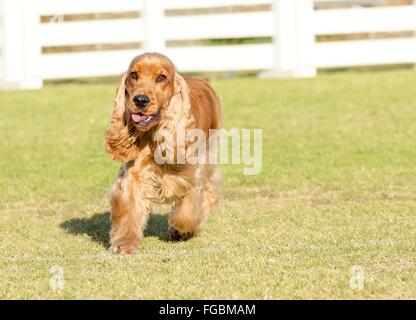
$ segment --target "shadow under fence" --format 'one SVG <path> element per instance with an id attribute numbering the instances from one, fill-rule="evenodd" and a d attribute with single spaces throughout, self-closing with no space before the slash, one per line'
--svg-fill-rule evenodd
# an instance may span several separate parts
<path id="1" fill-rule="evenodd" d="M 106 248 L 110 248 L 110 242 L 109 235 L 111 227 L 111 220 L 109 211 L 102 213 L 96 213 L 92 216 L 83 218 L 72 218 L 60 224 L 60 227 L 70 234 L 75 235 L 88 235 L 94 242 L 98 243 Z M 151 213 L 149 217 L 148 223 L 144 233 L 144 237 L 157 237 L 163 241 L 169 241 L 170 237 L 169 237 L 167 216 L 165 214 L 155 213 Z"/>

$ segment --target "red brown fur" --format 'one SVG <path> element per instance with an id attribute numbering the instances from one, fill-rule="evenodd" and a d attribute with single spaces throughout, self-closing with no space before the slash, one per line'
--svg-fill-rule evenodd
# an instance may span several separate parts
<path id="1" fill-rule="evenodd" d="M 169 216 L 169 226 L 173 240 L 186 240 L 197 234 L 203 226 L 213 206 L 218 200 L 215 190 L 218 173 L 215 165 L 203 164 L 157 164 L 154 158 L 154 152 L 160 142 L 155 141 L 155 133 L 160 129 L 168 129 L 174 131 L 177 121 L 185 122 L 185 130 L 202 129 L 208 137 L 209 130 L 221 128 L 222 116 L 219 98 L 207 82 L 194 78 L 184 78 L 177 73 L 171 61 L 163 55 L 154 53 L 146 53 L 135 58 L 121 80 L 117 92 L 110 125 L 105 134 L 106 150 L 114 159 L 123 163 L 112 189 L 111 201 L 112 209 L 112 226 L 110 234 L 111 249 L 115 253 L 133 253 L 142 239 L 152 202 L 169 202 L 175 205 Z M 134 116 L 139 110 L 132 99 L 140 95 L 146 95 L 150 101 L 145 107 L 140 109 L 142 115 L 152 115 L 150 124 L 145 126 L 134 121 Z M 174 145 L 165 145 L 166 149 L 174 150 L 179 146 Z"/>

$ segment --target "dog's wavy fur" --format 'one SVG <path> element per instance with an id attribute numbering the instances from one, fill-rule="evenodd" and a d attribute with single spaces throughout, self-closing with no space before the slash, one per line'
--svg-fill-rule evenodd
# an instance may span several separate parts
<path id="1" fill-rule="evenodd" d="M 206 81 L 194 78 L 184 78 L 176 72 L 172 62 L 162 54 L 148 53 L 135 58 L 121 80 L 117 92 L 110 124 L 105 135 L 106 150 L 115 160 L 123 162 L 112 189 L 111 198 L 112 213 L 111 211 L 112 225 L 110 235 L 111 248 L 114 253 L 133 253 L 142 239 L 152 202 L 171 202 L 174 206 L 169 216 L 169 227 L 173 240 L 188 240 L 200 231 L 218 198 L 215 188 L 219 178 L 218 170 L 215 165 L 203 164 L 166 164 L 160 165 L 155 162 L 154 153 L 159 144 L 163 143 L 164 149 L 174 153 L 177 146 L 174 138 L 169 142 L 162 140 L 158 142 L 155 136 L 160 128 L 175 133 L 178 120 L 185 124 L 185 130 L 202 129 L 208 138 L 209 129 L 220 129 L 222 121 L 222 113 L 218 96 Z M 132 119 L 134 105 L 130 102 L 134 94 L 144 91 L 150 96 L 161 95 L 161 102 L 149 107 L 160 112 L 160 120 L 149 129 L 140 128 Z M 149 79 L 158 79 L 158 72 L 165 71 L 167 78 L 162 85 L 147 79 L 146 85 L 129 78 L 132 70 L 138 70 Z M 185 148 L 189 147 L 190 141 L 185 141 Z"/>

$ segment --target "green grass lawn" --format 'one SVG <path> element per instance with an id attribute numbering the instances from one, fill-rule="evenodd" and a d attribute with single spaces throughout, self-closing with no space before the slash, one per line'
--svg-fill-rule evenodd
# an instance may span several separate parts
<path id="1" fill-rule="evenodd" d="M 0 92 L 0 298 L 36 299 L 41 298 L 130 298 L 134 299 L 175 298 L 214 299 L 338 298 L 416 298 L 416 72 L 409 69 L 371 72 L 355 71 L 324 74 L 315 79 L 297 80 L 260 80 L 253 78 L 212 81 L 223 101 L 226 128 L 263 128 L 263 169 L 259 176 L 242 175 L 242 166 L 224 166 L 223 198 L 200 236 L 188 242 L 175 243 L 167 242 L 167 207 L 162 206 L 151 216 L 145 238 L 135 256 L 116 256 L 108 252 L 109 211 L 108 192 L 119 165 L 103 152 L 103 132 L 108 122 L 117 81 L 50 83 L 42 91 Z M 55 291 L 50 288 L 50 269 L 55 264 L 64 269 L 64 289 Z M 352 266 L 361 266 L 365 275 L 364 289 L 349 288 Z"/>

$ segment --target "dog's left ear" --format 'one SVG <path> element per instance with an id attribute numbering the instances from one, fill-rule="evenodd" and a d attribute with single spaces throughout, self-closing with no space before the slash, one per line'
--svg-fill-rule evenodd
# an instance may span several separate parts
<path id="1" fill-rule="evenodd" d="M 177 139 L 161 139 L 160 134 L 166 133 L 170 138 L 177 132 L 179 125 L 186 129 L 192 127 L 194 120 L 192 113 L 190 112 L 191 106 L 190 95 L 190 91 L 186 81 L 182 76 L 177 73 L 176 72 L 174 80 L 174 91 L 169 104 L 166 108 L 163 117 L 163 119 L 158 130 L 154 134 L 153 140 L 158 142 L 161 147 L 160 150 L 164 150 L 173 157 L 173 162 L 177 154 L 175 151 L 176 147 Z"/>
<path id="2" fill-rule="evenodd" d="M 188 93 L 188 87 L 186 81 L 180 74 L 176 73 L 175 72 L 174 85 L 174 90 L 175 94 Z"/>
<path id="3" fill-rule="evenodd" d="M 189 89 L 185 79 L 179 74 L 175 72 L 174 87 L 174 93 L 172 97 L 169 105 L 166 111 L 165 117 L 169 120 L 173 120 L 177 121 L 183 114 L 187 114 L 190 110 L 190 105 L 191 107 L 190 100 Z"/>

